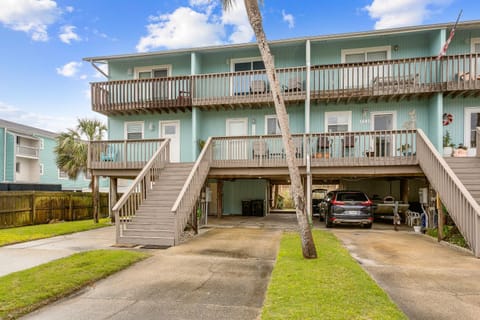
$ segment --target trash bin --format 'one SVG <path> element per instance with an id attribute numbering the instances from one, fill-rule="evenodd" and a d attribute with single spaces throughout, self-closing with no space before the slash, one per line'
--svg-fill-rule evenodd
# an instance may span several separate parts
<path id="1" fill-rule="evenodd" d="M 251 211 L 253 216 L 264 216 L 264 200 L 252 200 L 251 203 Z"/>
<path id="2" fill-rule="evenodd" d="M 250 200 L 242 200 L 242 216 L 248 216 L 252 215 L 251 202 Z"/>

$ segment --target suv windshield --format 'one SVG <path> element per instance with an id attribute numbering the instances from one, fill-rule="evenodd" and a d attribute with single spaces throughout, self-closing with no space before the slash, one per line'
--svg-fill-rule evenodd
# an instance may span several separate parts
<path id="1" fill-rule="evenodd" d="M 336 200 L 339 201 L 354 201 L 359 202 L 368 201 L 368 200 L 365 194 L 360 192 L 346 192 L 348 193 L 343 192 L 339 192 L 337 195 Z"/>

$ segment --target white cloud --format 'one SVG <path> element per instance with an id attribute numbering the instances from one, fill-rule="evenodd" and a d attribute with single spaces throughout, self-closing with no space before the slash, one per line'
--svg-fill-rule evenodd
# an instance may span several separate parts
<path id="1" fill-rule="evenodd" d="M 0 114 L 9 114 L 14 113 L 18 111 L 18 109 L 1 101 L 0 102 Z"/>
<path id="2" fill-rule="evenodd" d="M 74 12 L 74 7 L 72 6 L 67 6 L 65 9 L 66 11 L 70 13 Z"/>
<path id="3" fill-rule="evenodd" d="M 453 1 L 451 0 L 374 0 L 371 4 L 364 7 L 372 19 L 376 20 L 375 29 L 380 29 L 398 27 L 422 24 L 424 20 L 429 18 L 435 11 L 444 9 L 446 7 Z"/>
<path id="4" fill-rule="evenodd" d="M 66 25 L 61 27 L 61 32 L 59 36 L 60 40 L 65 43 L 68 44 L 70 44 L 72 40 L 78 41 L 82 40 L 81 39 L 75 32 L 76 27 L 71 25 Z"/>
<path id="5" fill-rule="evenodd" d="M 252 41 L 254 37 L 254 33 L 250 25 L 246 11 L 244 1 L 237 1 L 232 4 L 228 11 L 224 11 L 221 19 L 224 24 L 233 26 L 233 32 L 229 37 L 230 43 L 244 43 Z"/>
<path id="6" fill-rule="evenodd" d="M 284 22 L 287 22 L 288 26 L 290 29 L 294 28 L 295 24 L 294 16 L 291 14 L 287 14 L 283 9 L 282 11 L 282 17 Z"/>
<path id="7" fill-rule="evenodd" d="M 180 7 L 170 14 L 161 15 L 151 18 L 152 23 L 147 26 L 148 34 L 140 39 L 136 47 L 137 51 L 141 52 L 145 52 L 158 47 L 164 47 L 168 49 L 210 45 L 215 44 L 219 44 L 223 34 L 223 29 L 221 25 L 216 23 L 211 23 L 207 14 L 198 12 L 186 7 Z"/>
<path id="8" fill-rule="evenodd" d="M 56 68 L 57 73 L 60 75 L 67 77 L 74 77 L 78 72 L 82 64 L 79 62 L 72 61 L 62 66 L 63 67 Z"/>
<path id="9" fill-rule="evenodd" d="M 136 47 L 137 51 L 144 52 L 158 48 L 164 48 L 169 49 L 213 45 L 228 43 L 243 43 L 252 41 L 254 37 L 254 33 L 250 26 L 243 1 L 234 2 L 232 6 L 228 11 L 224 12 L 219 4 L 219 1 L 203 0 L 190 0 L 188 4 L 192 7 L 180 7 L 171 13 L 157 15 L 149 17 L 150 24 L 147 27 L 147 34 L 140 39 Z M 230 35 L 226 37 L 225 27 L 231 31 Z"/>
<path id="10" fill-rule="evenodd" d="M 60 11 L 55 1 L 49 0 L 0 0 L 0 22 L 6 27 L 16 31 L 22 31 L 30 35 L 33 41 L 48 41 L 48 26 L 55 22 L 60 15 Z"/>

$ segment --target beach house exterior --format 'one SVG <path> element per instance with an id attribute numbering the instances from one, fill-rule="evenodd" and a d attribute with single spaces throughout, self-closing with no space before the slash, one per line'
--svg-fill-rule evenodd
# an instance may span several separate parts
<path id="1" fill-rule="evenodd" d="M 480 254 L 479 186 L 464 174 L 464 168 L 480 168 L 476 148 L 480 110 L 480 21 L 460 22 L 445 57 L 437 58 L 450 32 L 452 23 L 270 41 L 277 74 L 287 106 L 290 126 L 296 148 L 295 155 L 303 180 L 309 205 L 312 185 L 334 183 L 346 188 L 356 188 L 381 197 L 392 195 L 405 203 L 419 201 L 419 189 L 427 187 L 438 194 L 476 254 Z M 284 151 L 263 63 L 255 43 L 84 58 L 99 70 L 99 64 L 108 64 L 107 81 L 91 83 L 92 109 L 108 117 L 109 140 L 90 145 L 89 164 L 96 176 L 110 176 L 113 208 L 118 218 L 117 240 L 121 242 L 174 245 L 189 218 L 197 215 L 197 203 L 210 200 L 211 211 L 220 214 L 241 214 L 247 199 L 258 214 L 267 214 L 273 200 L 272 186 L 289 183 Z M 468 158 L 442 158 L 444 137 L 447 131 L 453 143 L 466 145 Z M 120 177 L 133 180 L 128 191 L 117 203 L 116 190 Z"/>
<path id="2" fill-rule="evenodd" d="M 80 190 L 89 189 L 90 179 L 80 175 L 77 179 L 72 180 L 56 166 L 56 156 L 54 152 L 57 134 L 46 130 L 40 129 L 9 121 L 0 119 L 0 181 L 6 184 L 10 183 L 30 185 L 27 189 L 40 185 L 61 185 L 62 190 Z"/>

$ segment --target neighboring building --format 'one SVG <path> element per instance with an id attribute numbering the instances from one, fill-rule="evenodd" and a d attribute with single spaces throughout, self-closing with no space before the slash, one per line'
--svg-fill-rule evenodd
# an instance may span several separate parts
<path id="1" fill-rule="evenodd" d="M 316 184 L 337 184 L 343 187 L 362 189 L 370 195 L 387 196 L 406 202 L 419 202 L 419 189 L 430 186 L 437 191 L 453 216 L 461 214 L 453 199 L 447 199 L 455 187 L 436 177 L 444 174 L 453 179 L 447 165 L 434 155 L 442 151 L 442 139 L 447 129 L 454 144 L 464 143 L 469 149 L 469 155 L 476 155 L 476 128 L 480 123 L 480 21 L 459 22 L 446 56 L 437 59 L 451 29 L 452 24 L 442 24 L 272 41 L 270 43 L 278 78 L 287 104 L 290 127 L 295 139 L 297 160 L 308 191 Z M 98 69 L 97 64 L 108 64 L 108 82 L 92 83 L 92 110 L 108 116 L 109 139 L 126 141 L 104 144 L 91 155 L 91 166 L 97 175 L 134 178 L 142 167 L 135 168 L 128 160 L 134 153 L 127 151 L 126 145 L 139 143 L 128 140 L 170 138 L 170 162 L 196 162 L 202 144 L 213 136 L 204 158 L 209 185 L 213 191 L 211 208 L 221 214 L 242 214 L 244 200 L 262 200 L 266 212 L 272 203 L 272 186 L 289 182 L 279 131 L 263 63 L 256 43 L 85 58 Z M 460 217 L 456 221 L 463 233 L 469 233 L 470 245 L 480 253 L 480 237 Z M 472 204 L 471 196 L 479 200 L 480 194 L 463 190 L 459 192 L 476 211 L 479 204 Z M 113 158 L 100 158 L 107 147 L 115 149 Z M 137 238 L 129 240 L 126 232 L 125 242 L 142 241 Z M 178 185 L 183 186 L 186 177 L 179 178 Z M 432 197 L 425 197 L 428 207 Z M 153 153 L 143 153 L 146 159 Z"/>
<path id="2" fill-rule="evenodd" d="M 45 184 L 60 184 L 63 190 L 82 190 L 89 189 L 90 179 L 85 178 L 82 173 L 76 180 L 69 179 L 65 172 L 61 171 L 56 165 L 56 156 L 54 152 L 57 134 L 52 132 L 0 119 L 0 181 L 6 183 Z"/>

